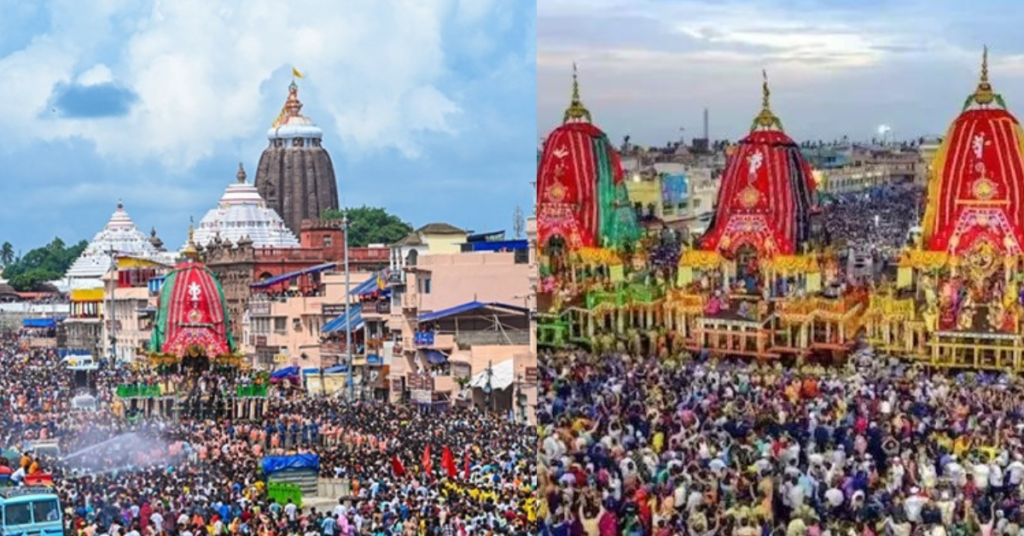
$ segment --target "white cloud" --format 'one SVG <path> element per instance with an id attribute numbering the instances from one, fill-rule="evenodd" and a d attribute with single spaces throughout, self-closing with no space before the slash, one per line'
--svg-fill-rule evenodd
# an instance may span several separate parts
<path id="1" fill-rule="evenodd" d="M 78 76 L 77 83 L 83 86 L 93 86 L 113 82 L 113 75 L 110 68 L 101 63 L 95 65 L 91 68 Z"/>
<path id="2" fill-rule="evenodd" d="M 288 72 L 294 63 L 308 78 L 299 84 L 303 101 L 329 113 L 328 117 L 313 117 L 331 137 L 340 137 L 347 151 L 360 152 L 395 146 L 410 158 L 418 154 L 417 136 L 424 132 L 452 134 L 451 120 L 462 110 L 454 98 L 441 89 L 446 73 L 441 37 L 452 6 L 447 0 L 432 2 L 346 2 L 343 7 L 332 1 L 281 2 L 277 0 L 234 1 L 228 4 L 191 0 L 155 3 L 149 12 L 139 12 L 133 4 L 98 0 L 93 8 L 75 3 L 72 12 L 91 12 L 87 17 L 62 16 L 59 32 L 35 39 L 27 48 L 0 59 L 0 115 L 24 125 L 17 133 L 0 133 L 0 143 L 12 144 L 79 136 L 92 141 L 101 154 L 136 158 L 159 157 L 164 163 L 186 167 L 213 152 L 217 143 L 262 134 L 286 96 L 286 77 L 264 86 L 274 73 Z M 129 116 L 97 120 L 42 120 L 53 85 L 73 80 L 86 85 L 110 81 L 131 89 L 138 97 Z M 108 37 L 89 28 L 132 29 L 116 57 L 95 57 Z M 459 4 L 460 19 L 479 20 L 481 6 L 464 1 Z"/>

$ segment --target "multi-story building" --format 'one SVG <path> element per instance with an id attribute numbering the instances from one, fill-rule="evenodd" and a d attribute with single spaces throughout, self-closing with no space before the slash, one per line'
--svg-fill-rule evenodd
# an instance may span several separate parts
<path id="1" fill-rule="evenodd" d="M 252 357 L 254 367 L 267 370 L 288 366 L 321 369 L 344 363 L 342 356 L 347 355 L 343 345 L 323 343 L 325 325 L 343 314 L 346 295 L 350 301 L 350 311 L 360 311 L 351 291 L 372 277 L 368 272 L 349 272 L 349 289 L 346 293 L 344 274 L 338 265 L 331 263 L 313 269 L 294 273 L 295 283 L 305 288 L 306 292 L 272 292 L 255 294 L 248 300 L 241 342 L 244 351 Z M 362 322 L 353 323 L 354 341 L 363 341 Z M 287 279 L 282 284 L 291 284 Z"/>
<path id="2" fill-rule="evenodd" d="M 128 362 L 138 359 L 144 359 L 150 351 L 149 344 L 156 313 L 157 298 L 165 275 L 173 268 L 172 263 L 159 263 L 151 260 L 122 257 L 117 259 L 118 269 L 116 273 L 112 270 L 103 276 L 104 286 L 103 303 L 106 307 L 103 320 L 102 355 L 113 355 L 121 362 Z"/>
<path id="3" fill-rule="evenodd" d="M 396 402 L 405 401 L 427 406 L 457 403 L 483 403 L 479 390 L 465 387 L 477 376 L 483 373 L 492 374 L 497 367 L 507 368 L 512 379 L 507 385 L 493 385 L 485 400 L 495 409 L 504 410 L 527 405 L 518 403 L 520 387 L 528 383 L 528 374 L 535 374 L 536 354 L 531 347 L 531 278 L 536 269 L 529 261 L 529 254 L 519 255 L 514 252 L 466 252 L 422 255 L 414 265 L 407 262 L 403 269 L 401 282 L 392 286 L 391 314 L 388 323 L 393 343 L 390 369 L 391 399 Z"/>
<path id="4" fill-rule="evenodd" d="M 819 173 L 822 179 L 819 185 L 823 193 L 834 195 L 846 194 L 873 188 L 882 185 L 891 179 L 883 166 L 848 166 L 824 170 Z"/>

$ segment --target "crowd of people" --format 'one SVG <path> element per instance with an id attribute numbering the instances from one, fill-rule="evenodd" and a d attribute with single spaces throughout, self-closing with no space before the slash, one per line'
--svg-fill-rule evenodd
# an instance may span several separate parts
<path id="1" fill-rule="evenodd" d="M 70 402 L 76 393 L 73 378 L 53 350 L 28 348 L 18 337 L 9 336 L 0 341 L 0 401 L 0 446 L 8 453 L 22 449 L 30 440 L 58 440 L 62 454 L 59 458 L 33 455 L 6 460 L 15 469 L 19 463 L 51 474 L 63 506 L 66 534 L 73 536 L 136 536 L 257 535 L 261 536 L 464 535 L 530 535 L 536 522 L 536 428 L 472 409 L 453 408 L 441 413 L 375 402 L 352 402 L 293 390 L 290 395 L 270 397 L 266 413 L 255 419 L 177 419 L 156 414 L 140 414 L 131 419 L 114 410 L 116 385 L 153 380 L 152 374 L 107 366 L 94 374 L 97 411 L 77 411 Z M 322 506 L 269 500 L 261 462 L 265 455 L 317 454 L 321 475 L 346 493 Z M 229 391 L 239 379 L 232 374 L 206 373 L 206 383 Z M 446 450 L 456 461 L 445 465 L 440 454 Z M 198 381 L 183 375 L 177 382 Z"/>
<path id="2" fill-rule="evenodd" d="M 824 202 L 825 228 L 833 243 L 840 242 L 842 246 L 864 254 L 872 253 L 884 260 L 894 260 L 901 249 L 906 246 L 911 228 L 920 220 L 921 212 L 918 208 L 922 202 L 924 191 L 920 186 L 908 184 L 896 184 L 876 188 L 871 190 L 836 196 Z"/>
<path id="3" fill-rule="evenodd" d="M 563 353 L 542 356 L 539 415 L 539 533 L 544 535 L 627 536 L 713 535 L 746 536 L 965 534 L 1024 535 L 1024 384 L 1012 376 L 931 374 L 861 349 L 844 367 L 785 370 L 781 367 L 746 363 L 696 362 L 615 354 Z"/>

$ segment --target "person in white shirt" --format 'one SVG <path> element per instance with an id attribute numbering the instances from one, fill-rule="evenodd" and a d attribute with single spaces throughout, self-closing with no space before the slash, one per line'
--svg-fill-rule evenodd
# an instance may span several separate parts
<path id="1" fill-rule="evenodd" d="M 928 499 L 920 494 L 920 490 L 916 487 L 911 489 L 911 495 L 904 501 L 904 510 L 908 520 L 913 523 L 919 523 L 921 520 L 921 512 Z"/>

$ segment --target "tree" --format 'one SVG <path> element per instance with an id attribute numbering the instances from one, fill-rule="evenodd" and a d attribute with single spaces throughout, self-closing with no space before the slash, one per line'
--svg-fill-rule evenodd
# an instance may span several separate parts
<path id="1" fill-rule="evenodd" d="M 3 266 L 7 266 L 14 262 L 15 256 L 14 248 L 11 243 L 5 241 L 0 248 L 0 262 Z"/>
<path id="2" fill-rule="evenodd" d="M 83 240 L 69 248 L 60 238 L 55 238 L 50 244 L 32 250 L 9 263 L 5 263 L 3 275 L 17 291 L 29 291 L 36 287 L 39 283 L 60 278 L 81 254 L 89 243 Z M 8 243 L 0 245 L 0 260 L 3 260 Z M 9 255 L 13 258 L 13 247 L 10 247 Z"/>
<path id="3" fill-rule="evenodd" d="M 349 224 L 349 234 L 348 239 L 350 247 L 365 247 L 374 243 L 391 244 L 397 242 L 412 232 L 413 227 L 396 216 L 388 213 L 384 208 L 365 206 L 347 209 Z M 343 215 L 342 211 L 334 210 L 326 210 L 323 215 L 323 219 L 342 219 Z"/>

